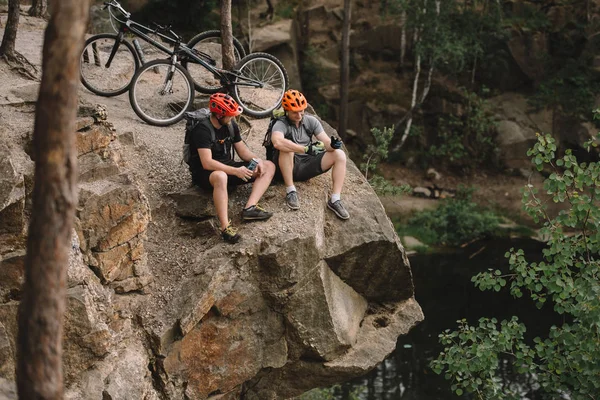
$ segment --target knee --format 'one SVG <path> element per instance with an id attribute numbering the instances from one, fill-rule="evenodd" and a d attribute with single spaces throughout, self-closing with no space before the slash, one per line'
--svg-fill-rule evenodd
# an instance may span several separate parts
<path id="1" fill-rule="evenodd" d="M 227 182 L 228 178 L 226 173 L 222 171 L 214 171 L 210 176 L 210 182 L 214 188 L 222 188 L 227 186 Z"/>
<path id="2" fill-rule="evenodd" d="M 280 150 L 278 157 L 278 165 L 281 167 L 283 164 L 284 166 L 289 165 L 290 162 L 293 163 L 295 153 L 291 152 L 281 152 Z"/>
<path id="3" fill-rule="evenodd" d="M 346 154 L 343 150 L 339 149 L 335 149 L 333 153 L 334 153 L 334 159 L 336 163 L 346 163 L 347 158 Z"/>
<path id="4" fill-rule="evenodd" d="M 265 174 L 272 177 L 274 174 L 276 169 L 275 164 L 271 161 L 266 161 L 265 160 L 264 165 Z"/>

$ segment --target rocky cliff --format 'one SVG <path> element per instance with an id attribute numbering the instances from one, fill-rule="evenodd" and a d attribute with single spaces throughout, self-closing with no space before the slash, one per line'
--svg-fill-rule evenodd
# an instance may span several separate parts
<path id="1" fill-rule="evenodd" d="M 338 220 L 326 209 L 325 202 L 331 182 L 328 174 L 298 185 L 303 208 L 293 213 L 285 206 L 283 185 L 273 185 L 264 197 L 264 206 L 276 214 L 268 221 L 241 226 L 242 242 L 234 246 L 222 242 L 212 227 L 213 210 L 209 194 L 192 189 L 180 155 L 184 123 L 166 128 L 152 128 L 136 120 L 125 98 L 102 99 L 103 107 L 93 106 L 98 99 L 82 89 L 78 121 L 79 199 L 68 275 L 68 309 L 65 316 L 64 359 L 67 399 L 103 398 L 108 399 L 286 399 L 318 386 L 325 386 L 363 374 L 383 360 L 394 348 L 398 337 L 424 318 L 415 300 L 409 262 L 380 201 L 351 162 L 343 195 L 352 217 L 349 221 Z M 11 84 L 2 89 L 0 139 L 0 258 L 0 397 L 14 398 L 16 319 L 23 279 L 26 228 L 29 216 L 33 166 L 29 153 L 38 84 L 19 78 L 4 65 L 0 65 L 0 80 Z M 268 120 L 242 120 L 244 140 L 259 154 L 263 154 L 260 144 Z M 25 36 L 17 45 L 35 63 L 39 58 L 40 30 Z M 240 225 L 239 212 L 249 190 L 241 187 L 229 198 L 233 224 Z"/>

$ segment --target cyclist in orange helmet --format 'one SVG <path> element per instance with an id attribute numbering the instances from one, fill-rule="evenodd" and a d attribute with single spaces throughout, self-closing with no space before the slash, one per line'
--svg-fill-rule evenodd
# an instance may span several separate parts
<path id="1" fill-rule="evenodd" d="M 258 205 L 258 202 L 270 184 L 275 172 L 275 166 L 271 161 L 261 160 L 254 154 L 242 140 L 238 124 L 232 119 L 242 113 L 242 109 L 231 96 L 221 93 L 217 93 L 210 96 L 209 103 L 210 116 L 197 124 L 190 134 L 190 148 L 191 152 L 190 167 L 193 183 L 203 188 L 212 189 L 214 202 L 221 229 L 221 235 L 226 242 L 235 243 L 240 240 L 240 236 L 230 223 L 228 216 L 228 187 L 240 185 L 253 182 L 252 189 L 241 216 L 243 221 L 265 220 L 271 217 L 272 213 L 268 212 Z M 258 163 L 253 171 L 247 168 L 251 159 L 257 159 Z M 234 150 L 244 162 L 234 161 Z M 234 128 L 230 130 L 229 124 Z"/>
<path id="2" fill-rule="evenodd" d="M 349 219 L 349 214 L 341 201 L 341 194 L 346 172 L 346 155 L 342 148 L 342 141 L 334 136 L 328 137 L 318 119 L 311 115 L 304 115 L 308 104 L 304 95 L 296 90 L 289 90 L 284 93 L 282 106 L 286 113 L 287 118 L 278 120 L 273 126 L 271 140 L 275 149 L 273 160 L 280 171 L 286 187 L 286 203 L 293 210 L 299 209 L 299 200 L 294 181 L 305 181 L 326 172 L 330 169 L 332 170 L 332 193 L 326 204 L 339 218 L 345 220 Z M 313 135 L 318 141 L 312 142 Z"/>

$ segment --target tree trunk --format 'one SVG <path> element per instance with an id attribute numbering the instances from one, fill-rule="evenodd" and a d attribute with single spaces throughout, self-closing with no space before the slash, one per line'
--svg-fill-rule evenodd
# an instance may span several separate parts
<path id="1" fill-rule="evenodd" d="M 338 133 L 344 139 L 347 129 L 348 115 L 349 80 L 349 52 L 350 36 L 351 14 L 351 0 L 344 0 L 344 16 L 342 32 L 341 55 L 340 82 L 340 111 Z"/>
<path id="2" fill-rule="evenodd" d="M 406 52 L 406 33 L 407 17 L 407 13 L 405 9 L 404 9 L 401 14 L 400 18 L 400 22 L 402 26 L 401 30 L 400 47 L 400 68 L 404 68 L 404 63 Z"/>
<path id="3" fill-rule="evenodd" d="M 88 0 L 61 0 L 54 2 L 52 15 L 45 33 L 43 53 L 43 72 L 36 112 L 33 140 L 35 164 L 35 174 L 31 222 L 29 227 L 25 265 L 25 280 L 22 300 L 19 307 L 19 331 L 17 349 L 17 382 L 19 399 L 63 399 L 62 349 L 63 319 L 66 303 L 66 274 L 71 243 L 74 213 L 77 201 L 77 155 L 75 147 L 75 120 L 79 82 L 79 59 L 83 46 L 89 8 Z"/>
<path id="4" fill-rule="evenodd" d="M 235 64 L 234 50 L 232 29 L 231 10 L 231 0 L 221 0 L 221 32 L 222 50 L 223 68 L 228 70 L 233 68 Z"/>
<path id="5" fill-rule="evenodd" d="M 8 15 L 3 38 L 2 42 L 0 46 L 0 56 L 6 56 L 10 58 L 15 58 L 15 46 L 17 31 L 19 20 L 19 10 L 20 0 L 9 0 Z"/>
<path id="6" fill-rule="evenodd" d="M 30 9 L 28 13 L 30 16 L 47 18 L 48 14 L 48 0 L 32 0 L 32 4 Z"/>

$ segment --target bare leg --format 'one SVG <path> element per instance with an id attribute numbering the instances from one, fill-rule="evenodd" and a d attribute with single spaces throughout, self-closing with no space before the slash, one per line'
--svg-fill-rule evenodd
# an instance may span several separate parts
<path id="1" fill-rule="evenodd" d="M 273 162 L 269 161 L 264 161 L 262 168 L 263 168 L 262 173 L 259 177 L 257 177 L 253 183 L 252 191 L 245 206 L 246 209 L 251 206 L 256 205 L 269 186 L 273 178 L 275 171 L 275 166 Z"/>
<path id="2" fill-rule="evenodd" d="M 291 152 L 283 152 L 279 151 L 279 157 L 278 161 L 282 176 L 286 187 L 294 185 L 293 178 L 294 156 L 295 153 Z"/>
<path id="3" fill-rule="evenodd" d="M 227 174 L 222 171 L 215 171 L 209 176 L 209 181 L 213 187 L 213 200 L 220 225 L 222 231 L 229 225 L 228 212 Z"/>
<path id="4" fill-rule="evenodd" d="M 332 193 L 340 194 L 342 189 L 345 177 L 346 171 L 346 154 L 342 150 L 338 149 L 331 152 L 327 152 L 323 157 L 321 161 L 321 166 L 324 171 L 332 167 L 332 183 L 333 181 Z"/>

